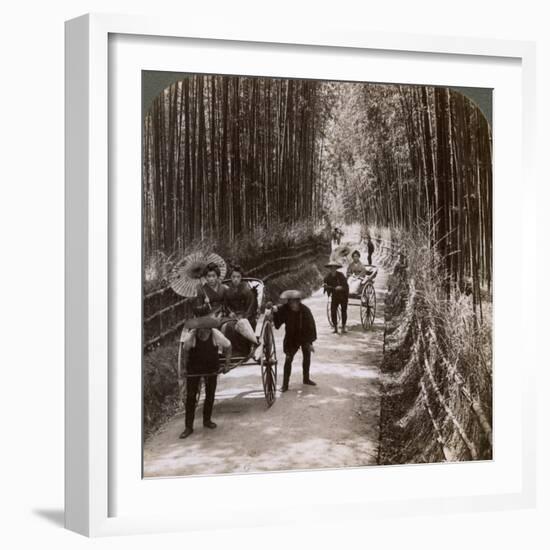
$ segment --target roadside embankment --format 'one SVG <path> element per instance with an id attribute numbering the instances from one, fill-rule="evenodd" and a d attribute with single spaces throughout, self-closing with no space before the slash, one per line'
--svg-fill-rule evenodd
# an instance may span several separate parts
<path id="1" fill-rule="evenodd" d="M 378 464 L 397 464 L 492 459 L 492 354 L 491 309 L 489 303 L 485 303 L 483 318 L 473 309 L 471 296 L 454 289 L 446 296 L 438 257 L 430 248 L 428 239 L 416 235 L 414 239 L 406 237 L 393 246 L 394 253 L 386 256 L 386 263 L 391 272 L 388 282 L 385 313 L 384 356 L 382 364 L 382 384 L 383 390 Z M 406 251 L 406 257 L 399 258 L 398 250 Z"/>

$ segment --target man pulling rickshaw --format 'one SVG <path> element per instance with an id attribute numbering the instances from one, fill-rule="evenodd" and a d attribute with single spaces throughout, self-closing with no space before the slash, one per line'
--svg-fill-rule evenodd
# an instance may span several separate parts
<path id="1" fill-rule="evenodd" d="M 181 390 L 185 376 L 187 383 L 185 405 L 185 429 L 180 435 L 181 440 L 188 437 L 194 432 L 194 421 L 198 390 L 202 378 L 204 380 L 205 388 L 205 399 L 203 409 L 203 426 L 209 429 L 214 429 L 218 426 L 211 420 L 217 384 L 217 379 L 220 369 L 219 349 L 223 350 L 225 354 L 225 362 L 224 373 L 229 369 L 231 356 L 231 342 L 218 330 L 219 322 L 216 318 L 208 316 L 188 320 L 185 325 L 189 333 L 183 344 L 183 361 L 178 364 L 178 382 Z"/>
<path id="2" fill-rule="evenodd" d="M 325 277 L 323 281 L 323 286 L 324 292 L 330 297 L 330 314 L 331 324 L 333 328 L 333 333 L 338 333 L 338 308 L 340 308 L 341 328 L 341 333 L 346 333 L 347 313 L 347 309 L 349 294 L 349 288 L 347 280 L 343 273 L 338 271 L 343 265 L 333 260 L 326 265 L 330 271 Z"/>

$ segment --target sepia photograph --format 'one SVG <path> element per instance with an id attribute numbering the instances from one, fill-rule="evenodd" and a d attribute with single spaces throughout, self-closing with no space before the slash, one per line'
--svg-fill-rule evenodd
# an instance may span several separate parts
<path id="1" fill-rule="evenodd" d="M 143 477 L 150 478 L 493 460 L 493 320 L 492 313 L 493 249 L 492 90 L 252 76 L 142 71 L 142 411 Z"/>

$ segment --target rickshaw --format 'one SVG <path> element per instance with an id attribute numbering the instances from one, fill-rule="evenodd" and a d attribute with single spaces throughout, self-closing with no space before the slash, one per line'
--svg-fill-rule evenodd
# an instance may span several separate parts
<path id="1" fill-rule="evenodd" d="M 374 281 L 379 270 L 374 266 L 366 266 L 367 274 L 364 278 L 357 293 L 353 294 L 349 294 L 348 306 L 358 306 L 360 309 L 360 317 L 362 326 L 364 330 L 370 329 L 374 323 L 376 312 L 376 293 L 374 287 Z M 333 327 L 331 316 L 331 312 L 332 292 L 328 297 L 327 301 L 326 312 L 328 321 L 331 327 Z M 337 310 L 338 321 L 341 321 L 341 309 L 339 306 Z"/>
<path id="2" fill-rule="evenodd" d="M 264 284 L 262 280 L 255 278 L 243 277 L 242 281 L 247 283 L 255 298 L 255 315 L 257 323 L 255 328 L 260 344 L 253 352 L 247 354 L 237 353 L 231 356 L 229 368 L 225 369 L 225 356 L 220 353 L 220 368 L 217 374 L 224 374 L 238 367 L 256 365 L 260 366 L 263 390 L 268 408 L 272 406 L 276 399 L 277 365 L 277 357 L 274 332 L 269 308 L 262 315 L 261 308 L 264 291 Z M 183 341 L 187 333 L 185 327 L 181 335 L 178 348 L 178 370 L 180 370 L 183 357 Z M 195 374 L 185 374 L 184 378 L 203 376 Z M 228 284 L 230 280 L 224 280 L 223 284 Z M 197 403 L 200 397 L 200 384 Z"/>

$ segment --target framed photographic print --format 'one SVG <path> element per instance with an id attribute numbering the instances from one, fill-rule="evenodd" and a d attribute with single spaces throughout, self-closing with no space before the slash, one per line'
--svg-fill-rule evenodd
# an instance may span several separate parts
<path id="1" fill-rule="evenodd" d="M 533 133 L 534 49 L 531 43 L 341 31 L 231 31 L 225 25 L 189 28 L 166 19 L 87 14 L 66 24 L 66 194 L 67 198 L 66 453 L 66 526 L 89 536 L 281 523 L 300 520 L 359 519 L 366 513 L 380 516 L 523 507 L 534 503 L 534 351 L 527 344 L 532 304 L 525 266 L 535 251 L 527 238 L 533 219 L 534 186 L 530 176 Z"/>

